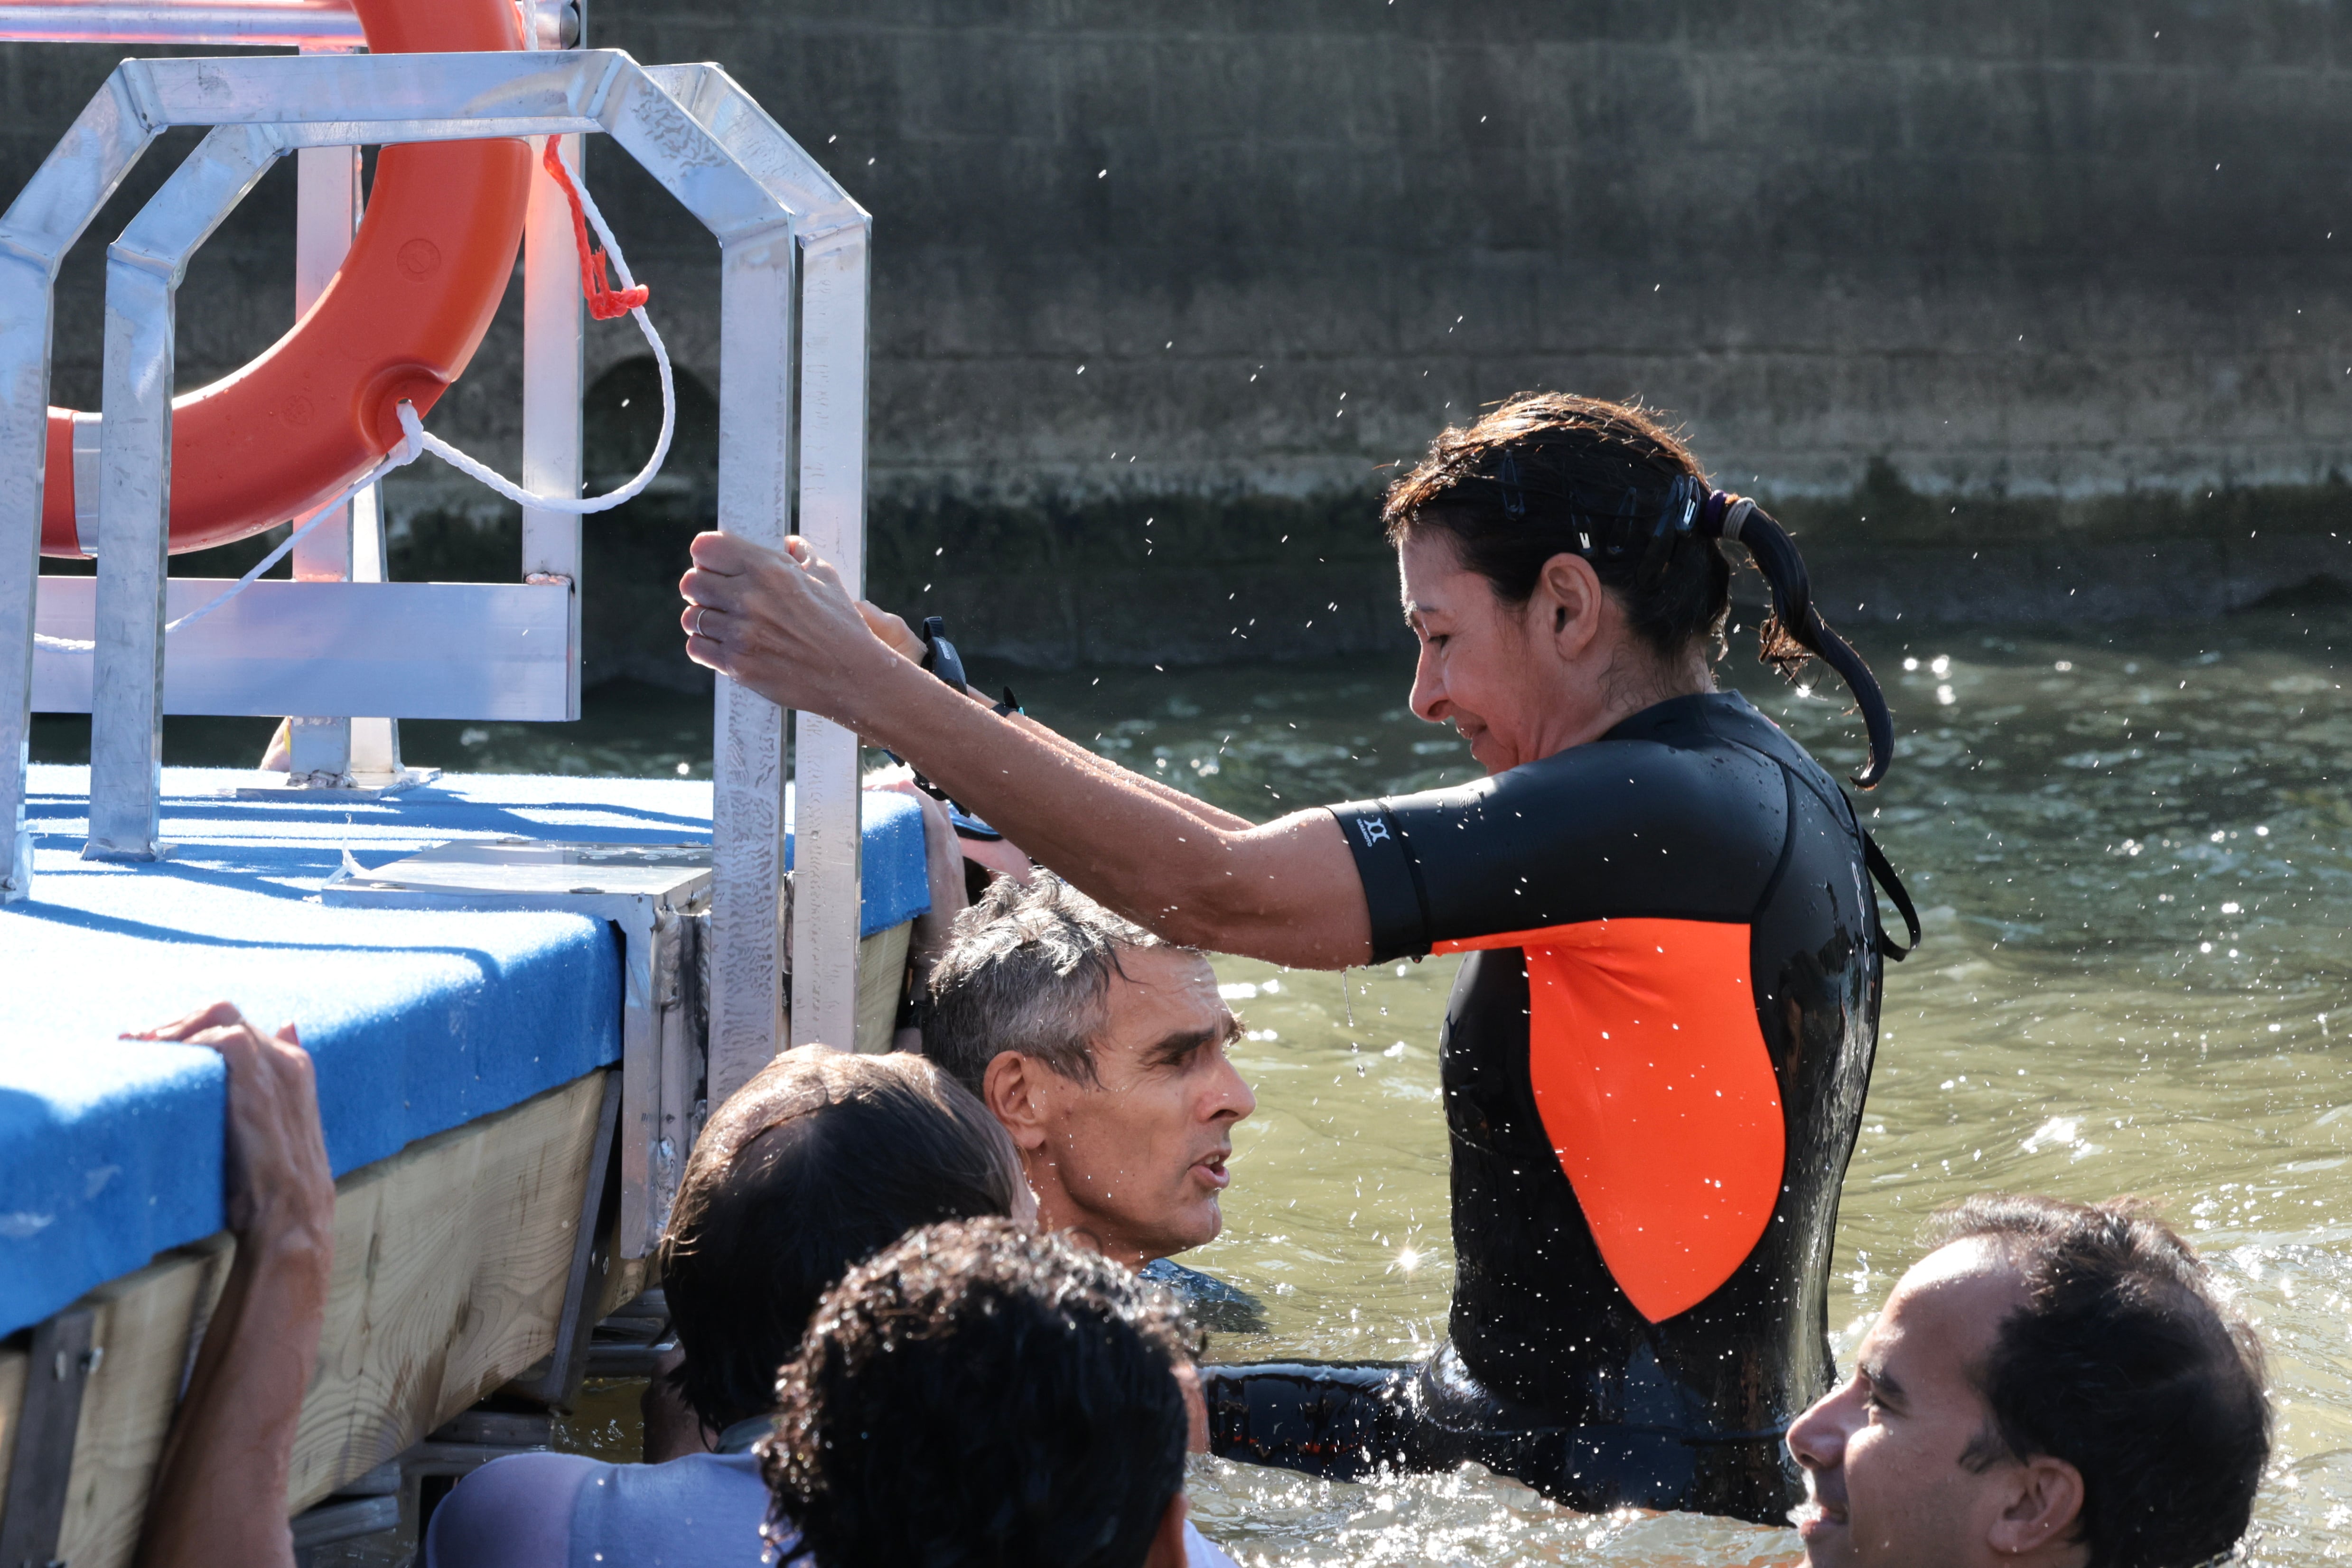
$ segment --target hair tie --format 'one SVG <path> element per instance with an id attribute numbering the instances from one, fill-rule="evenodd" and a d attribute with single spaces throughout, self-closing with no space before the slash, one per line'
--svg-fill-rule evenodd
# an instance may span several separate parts
<path id="1" fill-rule="evenodd" d="M 1707 500 L 1702 511 L 1698 530 L 1702 537 L 1736 542 L 1740 540 L 1741 531 L 1750 515 L 1757 510 L 1754 502 L 1731 492 L 1710 490 Z"/>

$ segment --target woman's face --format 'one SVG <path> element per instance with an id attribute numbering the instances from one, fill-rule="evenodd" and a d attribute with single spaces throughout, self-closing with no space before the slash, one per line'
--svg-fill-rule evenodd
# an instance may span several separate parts
<path id="1" fill-rule="evenodd" d="M 1463 565 L 1450 536 L 1432 529 L 1409 535 L 1400 550 L 1403 608 L 1421 646 L 1410 705 L 1424 721 L 1450 723 L 1464 738 L 1478 763 L 1492 774 L 1542 758 L 1603 732 L 1615 719 L 1603 697 L 1602 675 L 1621 633 L 1622 617 L 1585 562 L 1572 556 L 1556 557 L 1525 606 L 1499 601 L 1486 578 Z"/>

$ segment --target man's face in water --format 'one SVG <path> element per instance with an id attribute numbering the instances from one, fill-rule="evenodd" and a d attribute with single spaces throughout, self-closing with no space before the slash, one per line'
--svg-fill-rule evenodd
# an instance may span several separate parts
<path id="1" fill-rule="evenodd" d="M 1046 1230 L 1072 1230 L 1129 1267 L 1205 1244 L 1219 1235 L 1233 1125 L 1255 1110 L 1255 1097 L 1225 1055 L 1239 1026 L 1217 993 L 1214 973 L 1201 954 L 1176 947 L 1121 951 L 1106 996 L 1104 1026 L 1091 1041 L 1095 1070 L 1091 1083 L 1063 1076 L 1035 1058 L 1004 1053 L 989 1068 L 986 1099 L 1013 1136 L 1040 1204 L 1039 1225 Z"/>
<path id="2" fill-rule="evenodd" d="M 2083 1479 L 2073 1465 L 2045 1456 L 2021 1460 L 2004 1452 L 1978 1379 L 2005 1317 L 2025 1300 L 2019 1273 L 1996 1247 L 1979 1237 L 1940 1248 L 1906 1275 L 1856 1353 L 1853 1377 L 1807 1411 L 1790 1428 L 1787 1444 L 1804 1469 L 1809 1501 L 1792 1512 L 1811 1568 L 1972 1568 L 1997 1563 L 2032 1568 L 2071 1568 L 2087 1556 L 2074 1536 L 2083 1500 Z"/>

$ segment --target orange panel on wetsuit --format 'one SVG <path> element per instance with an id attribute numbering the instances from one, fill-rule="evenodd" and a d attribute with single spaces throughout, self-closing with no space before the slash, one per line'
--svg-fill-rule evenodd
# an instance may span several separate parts
<path id="1" fill-rule="evenodd" d="M 1659 919 L 1601 920 L 1434 943 L 1436 952 L 1523 948 L 1529 994 L 1529 1080 L 1542 1122 L 1610 1272 L 1634 1307 L 1653 1323 L 1686 1310 L 1715 1292 L 1748 1258 L 1773 1212 L 1782 1179 L 1785 1136 L 1779 1089 L 1758 1024 L 1748 973 L 1749 932 L 1746 924 Z"/>

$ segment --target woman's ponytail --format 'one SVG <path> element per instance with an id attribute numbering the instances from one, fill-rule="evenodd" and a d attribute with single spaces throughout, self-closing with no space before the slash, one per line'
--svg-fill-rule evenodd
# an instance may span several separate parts
<path id="1" fill-rule="evenodd" d="M 1853 782 L 1866 791 L 1885 777 L 1894 754 L 1892 718 L 1875 678 L 1855 650 L 1823 621 L 1811 605 L 1809 574 L 1792 539 L 1780 525 L 1752 500 L 1718 491 L 1708 497 L 1697 530 L 1701 534 L 1737 542 L 1746 547 L 1772 592 L 1773 613 L 1759 632 L 1763 658 L 1789 670 L 1808 653 L 1821 658 L 1848 685 L 1860 709 L 1869 738 L 1869 760 Z"/>

